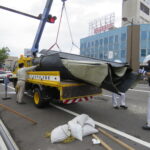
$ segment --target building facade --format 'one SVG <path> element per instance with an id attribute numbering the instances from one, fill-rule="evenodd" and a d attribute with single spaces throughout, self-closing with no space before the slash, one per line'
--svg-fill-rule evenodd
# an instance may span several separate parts
<path id="1" fill-rule="evenodd" d="M 141 24 L 150 23 L 150 0 L 123 0 L 122 7 L 122 18 L 128 18 L 129 21 L 128 22 L 126 21 L 122 21 L 122 25 L 124 25 L 122 26 L 130 24 L 131 22 Z"/>
<path id="2" fill-rule="evenodd" d="M 140 64 L 142 64 L 142 63 L 144 59 L 147 55 L 150 55 L 150 24 L 143 24 L 139 25 L 132 25 L 126 26 L 112 30 L 102 33 L 91 36 L 89 36 L 80 40 L 80 55 L 97 59 L 109 61 L 121 60 L 122 62 L 130 64 L 133 69 L 136 70 L 138 69 Z"/>
<path id="3" fill-rule="evenodd" d="M 11 71 L 14 65 L 15 61 L 19 60 L 18 59 L 18 57 L 12 56 L 7 56 L 9 57 L 5 60 L 4 65 L 4 69 L 10 71 Z"/>

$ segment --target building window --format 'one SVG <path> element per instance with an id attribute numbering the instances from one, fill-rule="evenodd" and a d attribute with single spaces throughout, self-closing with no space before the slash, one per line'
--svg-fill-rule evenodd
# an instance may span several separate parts
<path id="1" fill-rule="evenodd" d="M 104 49 L 105 51 L 108 50 L 108 38 L 104 38 Z"/>
<path id="2" fill-rule="evenodd" d="M 126 39 L 126 33 L 122 33 L 121 36 L 121 41 L 125 41 Z"/>
<path id="3" fill-rule="evenodd" d="M 103 52 L 99 53 L 99 58 L 102 59 L 103 59 L 103 53 L 101 53 Z"/>
<path id="4" fill-rule="evenodd" d="M 83 49 L 83 43 L 81 43 L 80 49 Z"/>
<path id="5" fill-rule="evenodd" d="M 146 40 L 147 38 L 147 32 L 146 31 L 142 31 L 141 34 L 141 40 Z"/>
<path id="6" fill-rule="evenodd" d="M 109 44 L 113 44 L 113 36 L 110 36 L 109 39 Z"/>
<path id="7" fill-rule="evenodd" d="M 141 43 L 141 49 L 146 49 L 147 45 L 147 41 L 146 40 L 142 40 Z"/>
<path id="8" fill-rule="evenodd" d="M 119 44 L 114 44 L 114 50 L 119 50 Z"/>
<path id="9" fill-rule="evenodd" d="M 92 47 L 94 46 L 94 42 L 92 40 L 92 45 L 91 43 Z"/>
<path id="10" fill-rule="evenodd" d="M 99 43 L 97 39 L 95 42 L 95 47 L 98 47 Z"/>
<path id="11" fill-rule="evenodd" d="M 148 47 L 150 50 L 150 41 L 148 41 Z M 142 46 L 141 48 L 143 48 Z"/>
<path id="12" fill-rule="evenodd" d="M 148 34 L 148 40 L 150 40 L 150 31 Z"/>
<path id="13" fill-rule="evenodd" d="M 141 57 L 145 57 L 146 55 L 146 49 L 141 49 Z"/>
<path id="14" fill-rule="evenodd" d="M 107 51 L 108 49 L 108 45 L 104 45 L 104 50 Z"/>
<path id="15" fill-rule="evenodd" d="M 125 58 L 125 50 L 122 50 L 121 53 L 121 58 Z"/>
<path id="16" fill-rule="evenodd" d="M 141 11 L 142 11 L 148 15 L 149 15 L 149 8 L 142 3 L 140 3 L 140 7 Z"/>
<path id="17" fill-rule="evenodd" d="M 103 44 L 103 39 L 100 39 L 100 46 L 104 45 Z"/>
<path id="18" fill-rule="evenodd" d="M 150 54 L 150 50 L 149 48 L 147 53 L 148 53 L 149 56 Z"/>
<path id="19" fill-rule="evenodd" d="M 108 52 L 106 51 L 104 51 L 104 58 L 105 60 L 108 59 Z"/>
<path id="20" fill-rule="evenodd" d="M 109 46 L 109 50 L 113 50 L 113 44 L 112 44 L 110 45 Z"/>
<path id="21" fill-rule="evenodd" d="M 104 45 L 108 45 L 108 38 L 104 38 Z"/>
<path id="22" fill-rule="evenodd" d="M 115 35 L 115 43 L 118 43 L 118 35 Z"/>
<path id="23" fill-rule="evenodd" d="M 126 42 L 122 42 L 121 44 L 121 48 L 122 50 L 126 50 L 126 46 L 127 46 Z"/>
<path id="24" fill-rule="evenodd" d="M 86 43 L 84 43 L 84 49 L 86 49 Z"/>
<path id="25" fill-rule="evenodd" d="M 94 49 L 92 47 L 90 56 L 93 58 L 94 58 Z"/>
<path id="26" fill-rule="evenodd" d="M 88 42 L 88 49 L 90 46 L 90 42 Z"/>

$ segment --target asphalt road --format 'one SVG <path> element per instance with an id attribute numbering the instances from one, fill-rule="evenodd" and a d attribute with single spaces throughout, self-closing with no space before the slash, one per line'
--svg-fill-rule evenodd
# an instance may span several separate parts
<path id="1" fill-rule="evenodd" d="M 120 109 L 118 110 L 112 108 L 111 97 L 111 93 L 107 91 L 104 91 L 102 96 L 97 97 L 91 101 L 87 102 L 81 102 L 76 104 L 66 105 L 62 105 L 54 106 L 56 105 L 51 105 L 43 109 L 37 109 L 34 105 L 31 97 L 25 95 L 24 98 L 27 104 L 23 105 L 16 104 L 16 96 L 13 88 L 9 88 L 8 94 L 11 98 L 11 100 L 2 100 L 2 97 L 4 97 L 4 86 L 0 83 L 0 103 L 5 105 L 31 118 L 36 121 L 37 121 L 37 125 L 34 125 L 30 122 L 0 107 L 0 116 L 18 146 L 20 150 L 64 150 L 68 149 L 75 150 L 102 150 L 106 149 L 99 145 L 93 145 L 91 136 L 84 137 L 82 142 L 77 140 L 71 143 L 63 144 L 64 143 L 51 144 L 50 139 L 44 137 L 45 132 L 50 132 L 56 127 L 64 124 L 75 117 L 75 115 L 82 114 L 86 114 L 93 118 L 96 122 L 97 126 L 102 128 L 109 133 L 119 139 L 131 146 L 137 150 L 150 150 L 150 131 L 146 131 L 141 128 L 146 122 L 147 101 L 150 93 L 150 87 L 145 84 L 138 84 L 135 89 L 129 90 L 126 94 L 126 101 L 128 106 L 127 110 Z M 96 134 L 102 138 L 105 142 L 115 150 L 126 150 L 124 148 L 104 135 L 100 133 Z"/>

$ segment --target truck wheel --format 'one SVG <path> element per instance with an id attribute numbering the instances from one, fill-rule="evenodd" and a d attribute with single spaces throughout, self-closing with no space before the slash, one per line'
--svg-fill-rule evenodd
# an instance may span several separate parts
<path id="1" fill-rule="evenodd" d="M 41 92 L 37 87 L 34 91 L 34 97 L 33 95 L 34 101 L 34 103 L 37 108 L 43 108 L 45 103 L 44 102 L 42 98 L 42 96 Z"/>

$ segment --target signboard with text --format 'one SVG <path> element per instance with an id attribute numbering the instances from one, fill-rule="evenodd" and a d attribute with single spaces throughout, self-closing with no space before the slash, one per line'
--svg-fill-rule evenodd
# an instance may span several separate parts
<path id="1" fill-rule="evenodd" d="M 89 23 L 89 35 L 92 35 L 107 31 L 113 28 L 114 28 L 115 20 L 115 13 L 110 13 L 112 14 L 109 14 L 100 18 L 94 20 Z"/>
<path id="2" fill-rule="evenodd" d="M 114 25 L 113 23 L 111 24 L 107 24 L 105 25 L 94 29 L 94 34 L 95 34 L 107 31 L 115 26 Z"/>

